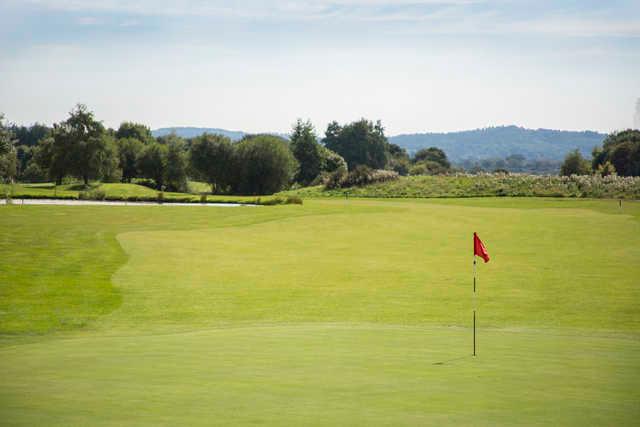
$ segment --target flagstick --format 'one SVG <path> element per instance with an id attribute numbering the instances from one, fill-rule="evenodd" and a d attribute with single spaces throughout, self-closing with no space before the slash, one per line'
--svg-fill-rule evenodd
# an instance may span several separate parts
<path id="1" fill-rule="evenodd" d="M 473 264 L 473 356 L 476 357 L 476 257 L 474 253 Z"/>

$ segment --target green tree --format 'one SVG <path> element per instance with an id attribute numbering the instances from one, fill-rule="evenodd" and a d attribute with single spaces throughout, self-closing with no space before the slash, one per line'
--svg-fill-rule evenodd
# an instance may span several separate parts
<path id="1" fill-rule="evenodd" d="M 8 128 L 4 122 L 4 114 L 0 114 L 0 156 L 4 155 L 10 152 L 14 146 L 16 140 L 14 135 L 12 131 Z"/>
<path id="2" fill-rule="evenodd" d="M 168 149 L 167 145 L 157 143 L 153 143 L 146 146 L 139 157 L 137 163 L 137 167 L 143 177 L 153 180 L 157 189 L 164 190 L 166 172 L 168 159 L 167 160 Z"/>
<path id="3" fill-rule="evenodd" d="M 635 155 L 639 152 L 640 145 L 636 146 L 632 141 L 624 141 L 624 142 L 617 144 L 610 152 L 608 156 L 609 161 L 612 163 L 618 173 L 623 176 L 631 176 L 640 174 L 637 159 L 633 158 L 639 156 Z"/>
<path id="4" fill-rule="evenodd" d="M 35 161 L 30 161 L 24 171 L 22 172 L 21 179 L 27 182 L 37 183 L 46 181 L 47 175 L 45 171 L 40 168 L 39 164 Z"/>
<path id="5" fill-rule="evenodd" d="M 54 126 L 52 133 L 53 140 L 51 165 L 55 166 L 56 181 L 60 182 L 63 175 L 70 174 L 82 179 L 85 185 L 88 185 L 90 179 L 100 177 L 103 172 L 112 165 L 116 152 L 112 139 L 107 135 L 104 127 L 101 122 L 95 120 L 93 112 L 89 111 L 85 105 L 79 104 L 71 111 L 68 120 Z"/>
<path id="6" fill-rule="evenodd" d="M 606 162 L 598 165 L 596 169 L 596 171 L 597 175 L 602 176 L 617 175 L 615 168 L 611 162 L 607 161 Z"/>
<path id="7" fill-rule="evenodd" d="M 122 171 L 122 180 L 125 182 L 131 182 L 132 179 L 138 176 L 137 162 L 144 148 L 144 144 L 136 138 L 126 137 L 117 140 L 119 159 L 119 166 Z"/>
<path id="8" fill-rule="evenodd" d="M 640 176 L 640 130 L 633 130 L 629 129 L 624 131 L 613 133 L 604 140 L 602 148 L 595 148 L 592 154 L 592 161 L 593 169 L 597 170 L 599 166 L 607 162 L 612 163 L 618 175 L 627 176 Z"/>
<path id="9" fill-rule="evenodd" d="M 49 136 L 40 141 L 40 142 L 35 148 L 33 154 L 32 163 L 36 163 L 41 171 L 43 171 L 48 178 L 53 180 L 60 185 L 65 174 L 66 168 L 65 162 L 66 160 L 66 156 L 64 152 L 60 150 L 57 152 L 54 151 L 54 140 L 53 136 Z"/>
<path id="10" fill-rule="evenodd" d="M 449 170 L 436 161 L 425 160 L 412 164 L 409 170 L 409 175 L 437 175 L 444 174 Z"/>
<path id="11" fill-rule="evenodd" d="M 16 141 L 13 132 L 9 129 L 7 127 L 4 122 L 4 115 L 0 113 L 0 178 L 4 180 L 13 181 L 17 173 L 17 165 L 18 163 L 16 154 L 16 150 L 14 145 Z"/>
<path id="12" fill-rule="evenodd" d="M 430 147 L 428 148 L 419 150 L 414 157 L 414 163 L 423 162 L 427 161 L 434 162 L 439 164 L 445 169 L 449 169 L 451 166 L 444 151 L 436 147 Z"/>
<path id="13" fill-rule="evenodd" d="M 591 166 L 589 161 L 584 158 L 578 149 L 577 149 L 567 154 L 561 168 L 560 174 L 564 176 L 577 175 L 589 175 L 591 172 Z"/>
<path id="14" fill-rule="evenodd" d="M 99 178 L 104 182 L 122 182 L 122 170 L 119 165 L 119 161 L 118 146 L 116 141 L 111 134 L 106 134 L 102 137 L 104 144 L 104 150 L 101 156 L 101 162 L 99 166 Z"/>
<path id="15" fill-rule="evenodd" d="M 388 144 L 387 148 L 389 161 L 387 165 L 389 169 L 393 170 L 399 174 L 404 176 L 408 174 L 410 166 L 410 161 L 409 156 L 405 149 L 395 144 Z"/>
<path id="16" fill-rule="evenodd" d="M 324 146 L 319 145 L 319 152 L 321 159 L 321 172 L 328 173 L 332 173 L 336 171 L 340 170 L 346 173 L 348 169 L 347 164 L 343 157 L 333 151 L 330 150 Z"/>
<path id="17" fill-rule="evenodd" d="M 187 191 L 187 165 L 186 154 L 182 143 L 172 142 L 167 145 L 167 158 L 165 182 L 168 190 L 172 191 L 185 192 Z"/>
<path id="18" fill-rule="evenodd" d="M 287 141 L 275 136 L 267 135 L 259 135 L 243 138 L 236 146 L 236 178 L 234 182 L 234 188 L 238 193 L 245 194 L 262 195 L 271 194 L 282 190 L 292 182 L 298 165 L 288 145 Z"/>
<path id="19" fill-rule="evenodd" d="M 375 169 L 380 169 L 385 167 L 387 163 L 387 149 L 388 143 L 384 133 L 384 129 L 380 121 L 374 123 L 365 119 L 364 119 L 342 126 L 335 122 L 330 123 L 327 128 L 323 142 L 326 147 L 342 156 L 348 164 L 349 169 L 353 169 L 358 165 L 365 165 Z"/>
<path id="20" fill-rule="evenodd" d="M 203 180 L 210 184 L 212 193 L 226 192 L 232 181 L 234 150 L 233 145 L 230 139 L 224 136 L 206 133 L 191 140 L 189 163 L 190 167 L 198 178 Z"/>
<path id="21" fill-rule="evenodd" d="M 29 146 L 25 145 L 19 145 L 16 147 L 17 165 L 17 175 L 19 179 L 21 178 L 24 171 L 25 171 L 33 157 L 34 152 L 36 147 Z"/>
<path id="22" fill-rule="evenodd" d="M 174 132 L 170 133 L 171 134 L 161 136 L 157 138 L 156 139 L 157 142 L 164 145 L 168 145 L 172 143 L 184 144 L 185 143 L 184 139 L 179 136 Z"/>
<path id="23" fill-rule="evenodd" d="M 291 148 L 294 155 L 299 164 L 299 168 L 296 174 L 295 181 L 307 186 L 311 182 L 318 176 L 322 169 L 322 157 L 313 126 L 309 120 L 303 121 L 299 118 L 293 127 L 293 131 L 291 135 Z"/>
<path id="24" fill-rule="evenodd" d="M 41 140 L 49 135 L 52 129 L 43 124 L 36 123 L 30 126 L 25 126 L 11 125 L 9 128 L 14 134 L 17 141 L 16 145 L 23 145 L 33 147 L 37 145 Z"/>
<path id="25" fill-rule="evenodd" d="M 145 144 L 153 143 L 154 139 L 150 130 L 148 127 L 142 124 L 131 122 L 122 122 L 115 134 L 115 138 L 120 139 L 133 138 Z"/>

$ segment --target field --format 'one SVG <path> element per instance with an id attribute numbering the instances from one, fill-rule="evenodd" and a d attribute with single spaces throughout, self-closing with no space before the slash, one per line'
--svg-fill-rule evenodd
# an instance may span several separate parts
<path id="1" fill-rule="evenodd" d="M 640 262 L 640 202 L 597 200 L 522 198 L 364 200 L 308 199 L 301 205 L 224 208 L 162 207 L 0 206 L 0 424 L 13 425 L 496 425 L 635 425 L 640 416 Z M 471 357 L 472 270 L 471 235 L 474 230 L 485 240 L 493 260 L 478 266 L 478 357 Z"/>

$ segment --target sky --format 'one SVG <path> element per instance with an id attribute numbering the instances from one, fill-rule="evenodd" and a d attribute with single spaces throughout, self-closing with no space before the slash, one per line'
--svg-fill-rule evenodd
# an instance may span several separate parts
<path id="1" fill-rule="evenodd" d="M 0 0 L 0 111 L 10 123 L 29 124 L 36 122 L 50 124 L 64 120 L 75 104 L 84 102 L 106 126 L 116 127 L 124 120 L 141 122 L 153 128 L 179 126 L 214 127 L 251 132 L 288 132 L 297 118 L 310 119 L 321 135 L 330 121 L 348 122 L 362 118 L 381 120 L 388 134 L 452 131 L 513 124 L 524 127 L 611 132 L 633 126 L 636 102 L 640 95 L 640 1 L 562 0 L 248 0 L 244 1 L 164 0 Z"/>

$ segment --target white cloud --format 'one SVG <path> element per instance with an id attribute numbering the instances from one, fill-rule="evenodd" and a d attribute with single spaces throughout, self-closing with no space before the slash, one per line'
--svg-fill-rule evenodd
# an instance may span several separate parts
<path id="1" fill-rule="evenodd" d="M 210 0 L 29 0 L 20 2 L 13 0 L 13 4 L 29 4 L 34 7 L 94 14 L 103 12 L 120 13 L 143 16 L 205 16 L 229 19 L 250 19 L 288 21 L 321 21 L 394 22 L 409 28 L 397 28 L 402 31 L 426 34 L 430 33 L 445 34 L 523 34 L 568 36 L 573 37 L 596 36 L 640 36 L 640 22 L 632 12 L 640 12 L 639 8 L 633 5 L 616 9 L 598 9 L 586 7 L 576 10 L 563 10 L 560 2 L 551 2 L 533 12 L 528 11 L 528 2 L 515 2 L 503 0 L 315 0 L 308 1 L 276 0 L 248 0 L 244 1 Z M 430 24 L 418 28 L 417 23 Z"/>

